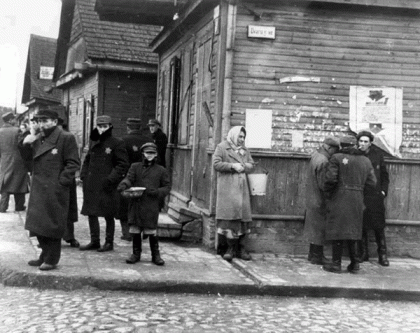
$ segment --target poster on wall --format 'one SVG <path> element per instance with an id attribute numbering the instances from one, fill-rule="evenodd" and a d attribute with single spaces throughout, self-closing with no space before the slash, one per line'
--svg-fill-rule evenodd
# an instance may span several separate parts
<path id="1" fill-rule="evenodd" d="M 247 133 L 245 143 L 248 148 L 254 148 L 271 149 L 272 133 L 272 110 L 262 109 L 246 109 L 246 117 L 245 126 Z"/>
<path id="2" fill-rule="evenodd" d="M 403 89 L 391 87 L 374 87 L 350 86 L 350 94 L 349 98 L 350 110 L 350 126 L 351 130 L 357 133 L 363 130 L 370 130 L 375 136 L 375 144 L 386 151 L 395 156 L 400 157 L 399 149 L 402 141 L 402 107 Z"/>

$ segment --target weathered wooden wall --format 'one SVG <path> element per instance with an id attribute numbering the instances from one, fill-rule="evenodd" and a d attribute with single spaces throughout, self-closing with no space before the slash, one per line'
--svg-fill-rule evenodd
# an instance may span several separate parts
<path id="1" fill-rule="evenodd" d="M 143 123 L 143 130 L 146 135 L 151 135 L 147 125 L 147 120 L 155 118 L 156 94 L 157 78 L 153 75 L 148 75 L 132 73 L 114 72 L 101 72 L 103 79 L 103 86 L 101 87 L 103 95 L 103 104 L 98 107 L 99 113 L 109 115 L 112 117 L 114 129 L 113 134 L 119 137 L 126 134 L 126 119 L 130 117 L 136 117 L 142 119 Z"/>
<path id="2" fill-rule="evenodd" d="M 262 17 L 256 22 L 250 11 L 239 2 L 238 8 L 234 60 L 232 103 L 232 125 L 245 124 L 244 110 L 248 108 L 253 109 L 261 108 L 273 110 L 273 124 L 272 147 L 274 151 L 295 152 L 310 152 L 327 135 L 339 136 L 349 131 L 349 85 L 403 87 L 403 140 L 400 152 L 404 158 L 420 158 L 420 44 L 417 39 L 420 29 L 420 16 L 418 10 L 345 5 L 305 1 L 242 1 Z M 276 28 L 275 40 L 247 38 L 248 25 L 271 26 Z M 319 77 L 321 82 L 288 83 L 280 84 L 279 78 L 297 76 Z M 294 130 L 304 134 L 304 148 L 292 148 L 291 137 Z"/>

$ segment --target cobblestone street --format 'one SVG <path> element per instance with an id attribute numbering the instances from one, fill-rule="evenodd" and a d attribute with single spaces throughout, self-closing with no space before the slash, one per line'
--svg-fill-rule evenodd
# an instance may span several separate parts
<path id="1" fill-rule="evenodd" d="M 420 332 L 420 308 L 418 304 L 406 302 L 391 302 L 333 299 L 254 297 L 233 297 L 135 293 L 109 292 L 90 290 L 67 292 L 8 287 L 0 286 L 0 332 L 5 333 L 38 333 L 55 332 L 59 333 L 116 332 L 124 333 L 145 332 L 367 332 Z"/>

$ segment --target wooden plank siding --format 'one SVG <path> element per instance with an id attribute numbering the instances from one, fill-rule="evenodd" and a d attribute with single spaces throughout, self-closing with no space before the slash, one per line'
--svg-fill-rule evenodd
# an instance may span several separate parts
<path id="1" fill-rule="evenodd" d="M 216 91 L 218 87 L 216 75 L 217 71 L 216 51 L 218 47 L 219 36 L 213 33 L 213 13 L 209 13 L 201 21 L 170 48 L 160 55 L 157 104 L 157 117 L 161 120 L 164 132 L 169 134 L 169 115 L 170 63 L 174 56 L 178 57 L 181 63 L 180 72 L 180 85 L 179 104 L 183 101 L 180 128 L 178 132 L 178 138 L 182 142 L 175 145 L 170 145 L 172 181 L 172 193 L 176 193 L 187 199 L 191 199 L 193 204 L 205 210 L 209 209 L 211 185 L 211 163 L 209 163 L 207 149 L 214 149 L 215 145 L 213 128 L 209 124 L 203 109 L 202 102 L 207 102 L 213 119 L 217 116 L 215 110 L 215 101 Z M 173 199 L 179 201 L 179 197 Z"/>
<path id="2" fill-rule="evenodd" d="M 270 157 L 260 153 L 254 153 L 253 158 L 262 167 L 268 171 L 268 184 L 266 196 L 251 196 L 252 209 L 252 213 L 260 219 L 267 219 L 280 221 L 286 219 L 292 221 L 302 221 L 305 214 L 305 195 L 307 179 L 307 169 L 309 165 L 309 158 L 302 156 L 290 157 L 292 156 L 274 156 Z M 420 225 L 420 207 L 418 200 L 420 193 L 420 161 L 407 162 L 395 160 L 387 160 L 386 162 L 390 178 L 389 192 L 386 201 L 386 216 L 388 224 L 413 224 Z"/>
<path id="3" fill-rule="evenodd" d="M 101 114 L 106 114 L 112 117 L 114 129 L 113 134 L 118 137 L 120 137 L 126 134 L 126 120 L 130 117 L 136 117 L 143 120 L 142 129 L 144 134 L 150 136 L 150 132 L 147 126 L 147 120 L 155 117 L 155 105 L 157 78 L 153 75 L 148 75 L 132 73 L 112 72 L 101 72 L 103 79 L 103 95 L 104 103 L 103 107 L 100 111 Z M 147 100 L 153 100 L 153 105 L 147 105 Z"/>
<path id="4" fill-rule="evenodd" d="M 377 7 L 373 11 L 370 7 L 334 4 L 316 5 L 304 1 L 284 2 L 252 2 L 247 3 L 257 12 L 263 13 L 262 19 L 256 23 L 253 16 L 244 6 L 238 5 L 232 93 L 231 125 L 245 125 L 245 109 L 273 109 L 273 128 L 272 147 L 273 151 L 309 153 L 328 135 L 340 136 L 349 131 L 349 85 L 403 87 L 403 139 L 400 151 L 403 158 L 420 159 L 420 44 L 418 40 L 420 29 L 420 16 L 418 10 L 389 9 Z M 277 29 L 275 40 L 247 38 L 248 25 L 273 26 Z M 297 76 L 320 77 L 320 83 L 295 83 L 279 84 L 280 77 Z M 302 131 L 304 135 L 304 148 L 294 148 L 291 144 L 292 131 Z M 264 102 L 266 98 L 270 100 L 269 104 Z"/>

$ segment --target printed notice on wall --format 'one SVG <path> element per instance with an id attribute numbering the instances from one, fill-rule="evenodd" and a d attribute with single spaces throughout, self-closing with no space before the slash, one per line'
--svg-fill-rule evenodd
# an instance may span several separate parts
<path id="1" fill-rule="evenodd" d="M 272 110 L 262 109 L 246 109 L 246 118 L 245 127 L 247 132 L 246 139 L 246 146 L 249 148 L 260 148 L 271 149 L 272 131 Z"/>
<path id="2" fill-rule="evenodd" d="M 372 87 L 350 86 L 350 127 L 355 133 L 364 130 L 370 130 L 375 136 L 374 144 L 395 156 L 400 156 L 399 150 L 402 140 L 402 105 L 403 92 L 402 88 L 384 87 Z"/>

